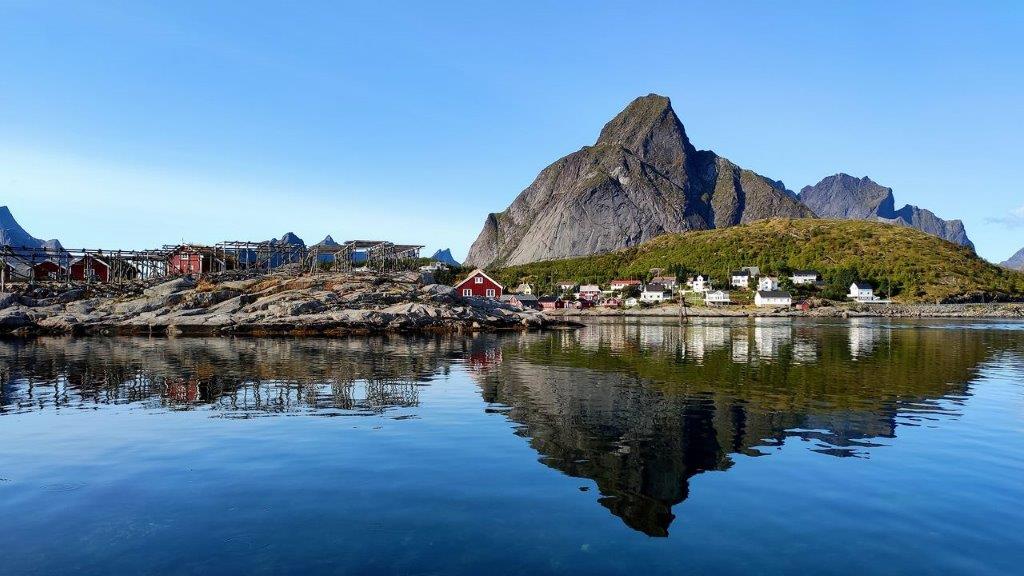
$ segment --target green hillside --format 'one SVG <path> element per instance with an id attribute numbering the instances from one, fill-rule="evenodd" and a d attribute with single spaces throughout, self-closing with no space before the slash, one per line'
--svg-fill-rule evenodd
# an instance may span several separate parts
<path id="1" fill-rule="evenodd" d="M 810 219 L 778 219 L 720 229 L 665 235 L 635 247 L 595 256 L 540 262 L 505 268 L 493 271 L 506 286 L 529 280 L 548 292 L 558 280 L 569 279 L 586 283 L 605 283 L 615 278 L 645 278 L 653 267 L 684 274 L 699 272 L 711 276 L 719 287 L 726 284 L 729 272 L 744 266 L 760 266 L 762 273 L 783 275 L 795 269 L 814 269 L 820 272 L 827 285 L 822 294 L 840 300 L 853 280 L 864 280 L 873 283 L 881 295 L 891 291 L 894 300 L 906 302 L 927 302 L 965 300 L 1024 299 L 1024 274 L 1007 270 L 986 262 L 968 249 L 908 227 L 865 221 Z"/>

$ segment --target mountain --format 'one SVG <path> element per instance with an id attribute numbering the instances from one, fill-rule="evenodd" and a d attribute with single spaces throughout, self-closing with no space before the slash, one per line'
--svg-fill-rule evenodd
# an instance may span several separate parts
<path id="1" fill-rule="evenodd" d="M 665 233 L 725 227 L 771 217 L 814 217 L 781 183 L 741 168 L 712 152 L 698 150 L 692 145 L 668 98 L 652 94 L 634 100 L 603 128 L 596 143 L 564 157 L 545 168 L 505 211 L 488 215 L 483 228 L 466 257 L 466 264 L 480 267 L 521 264 L 529 262 L 601 253 L 638 244 Z"/>
<path id="2" fill-rule="evenodd" d="M 335 241 L 331 235 L 327 235 L 323 240 L 313 246 L 326 247 L 331 248 L 340 247 L 341 245 Z"/>
<path id="3" fill-rule="evenodd" d="M 288 232 L 279 239 L 275 240 L 271 239 L 271 243 L 275 243 L 279 244 L 299 246 L 305 247 L 304 241 L 292 232 Z"/>
<path id="4" fill-rule="evenodd" d="M 0 245 L 5 245 L 17 248 L 46 248 L 58 250 L 63 250 L 62 246 L 58 240 L 54 239 L 44 241 L 34 237 L 21 227 L 7 206 L 0 206 Z"/>
<path id="5" fill-rule="evenodd" d="M 819 217 L 826 218 L 877 220 L 909 226 L 944 239 L 973 249 L 974 245 L 968 237 L 963 224 L 960 220 L 943 220 L 930 211 L 910 204 L 895 210 L 895 199 L 891 188 L 881 186 L 867 177 L 857 178 L 844 173 L 840 173 L 826 178 L 813 186 L 803 187 L 798 198 Z"/>
<path id="6" fill-rule="evenodd" d="M 499 269 L 492 275 L 506 286 L 528 281 L 544 292 L 552 292 L 551 279 L 569 278 L 580 282 L 605 283 L 615 278 L 643 278 L 654 268 L 710 275 L 717 287 L 725 284 L 730 271 L 743 266 L 759 266 L 764 273 L 781 275 L 791 270 L 812 269 L 819 272 L 826 284 L 824 294 L 843 300 L 851 281 L 868 281 L 885 294 L 891 286 L 895 300 L 906 302 L 1024 300 L 1024 275 L 994 265 L 980 258 L 969 248 L 950 243 L 910 227 L 863 220 L 804 219 L 776 219 L 721 229 L 664 235 L 637 246 L 601 255 L 535 263 Z"/>
<path id="7" fill-rule="evenodd" d="M 1024 271 L 1024 247 L 1007 260 L 1001 263 L 1001 266 L 1015 270 Z"/>
<path id="8" fill-rule="evenodd" d="M 459 267 L 460 263 L 453 258 L 450 249 L 447 248 L 442 250 L 437 250 L 431 257 L 431 259 L 454 267 Z"/>

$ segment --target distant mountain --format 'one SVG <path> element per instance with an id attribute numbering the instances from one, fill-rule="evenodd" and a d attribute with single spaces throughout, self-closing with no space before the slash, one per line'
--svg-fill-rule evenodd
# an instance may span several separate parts
<path id="1" fill-rule="evenodd" d="M 0 209 L 0 245 L 5 245 L 17 248 L 23 247 L 28 248 L 46 248 L 58 250 L 63 250 L 63 247 L 57 239 L 43 240 L 35 238 L 20 226 L 7 206 L 2 206 Z"/>
<path id="2" fill-rule="evenodd" d="M 1001 263 L 1001 266 L 1016 270 L 1024 271 L 1024 247 L 1007 260 Z"/>
<path id="3" fill-rule="evenodd" d="M 293 233 L 292 232 L 288 232 L 279 239 L 275 240 L 271 240 L 271 242 L 275 242 L 279 244 L 293 245 L 306 247 L 306 246 L 303 240 Z"/>
<path id="4" fill-rule="evenodd" d="M 653 94 L 635 99 L 603 128 L 596 143 L 549 164 L 504 212 L 489 214 L 466 259 L 466 264 L 479 267 L 509 265 L 607 252 L 634 245 L 668 232 L 726 227 L 757 220 L 780 217 L 797 218 L 814 216 L 781 183 L 741 168 L 711 151 L 699 151 L 692 145 L 668 98 Z"/>
<path id="5" fill-rule="evenodd" d="M 335 241 L 331 235 L 327 235 L 325 238 L 318 243 L 313 246 L 333 248 L 341 246 L 340 244 Z"/>
<path id="6" fill-rule="evenodd" d="M 442 250 L 437 250 L 431 257 L 431 259 L 454 267 L 459 267 L 460 263 L 453 258 L 450 249 L 447 248 Z"/>
<path id="7" fill-rule="evenodd" d="M 955 243 L 974 249 L 973 244 L 967 235 L 963 223 L 959 220 L 943 220 L 930 211 L 913 205 L 907 205 L 895 210 L 895 199 L 891 188 L 881 186 L 867 177 L 857 178 L 844 173 L 840 173 L 826 178 L 813 186 L 803 187 L 798 198 L 819 217 L 844 219 L 873 220 L 906 225 Z"/>

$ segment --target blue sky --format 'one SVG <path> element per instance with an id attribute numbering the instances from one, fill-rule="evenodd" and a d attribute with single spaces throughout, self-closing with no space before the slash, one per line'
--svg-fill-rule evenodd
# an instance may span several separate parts
<path id="1" fill-rule="evenodd" d="M 77 247 L 146 247 L 185 240 L 262 239 L 292 230 L 311 243 L 330 233 L 337 239 L 378 238 L 450 248 L 461 259 L 489 213 L 502 210 L 549 162 L 593 142 L 603 124 L 636 96 L 654 92 L 670 96 L 694 143 L 797 189 L 839 171 L 868 176 L 894 189 L 898 202 L 919 204 L 946 218 L 962 218 L 982 257 L 1000 261 L 1024 245 L 1024 193 L 1019 172 L 1024 159 L 1024 3 L 880 2 L 366 2 L 362 3 L 48 2 L 0 0 L 0 198 L 31 233 Z"/>

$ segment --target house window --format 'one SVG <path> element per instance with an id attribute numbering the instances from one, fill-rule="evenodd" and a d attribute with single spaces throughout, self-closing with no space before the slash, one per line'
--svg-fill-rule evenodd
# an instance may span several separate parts
<path id="1" fill-rule="evenodd" d="M 483 277 L 479 276 L 478 276 L 476 277 L 475 278 L 475 283 L 478 284 L 483 284 Z"/>
<path id="2" fill-rule="evenodd" d="M 486 292 L 486 296 L 489 297 L 494 297 L 495 295 L 495 290 L 493 289 L 487 289 Z"/>
<path id="3" fill-rule="evenodd" d="M 464 291 L 462 292 L 463 296 L 472 296 L 472 289 L 467 288 L 462 290 Z"/>

